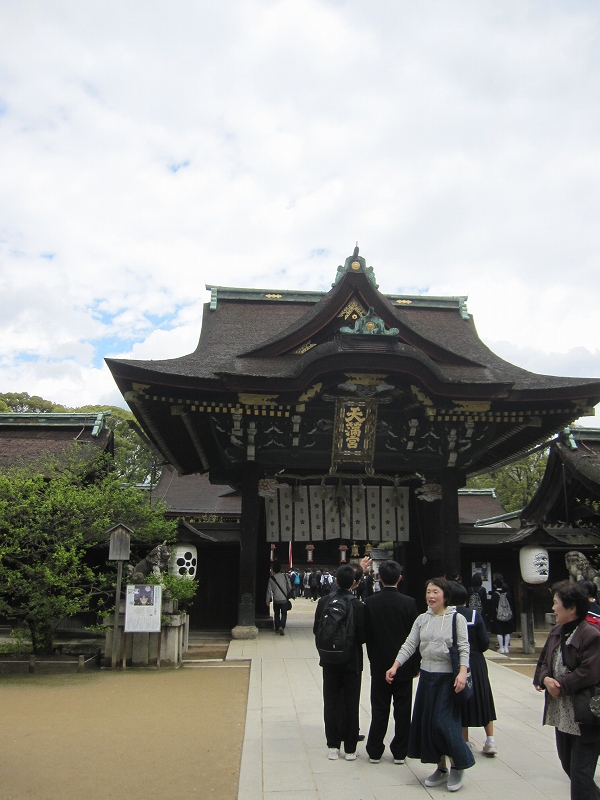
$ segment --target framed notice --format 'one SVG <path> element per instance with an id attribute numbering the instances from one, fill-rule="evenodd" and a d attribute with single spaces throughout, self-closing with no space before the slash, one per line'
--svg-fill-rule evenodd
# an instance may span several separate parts
<path id="1" fill-rule="evenodd" d="M 482 578 L 482 584 L 488 593 L 488 597 L 492 591 L 492 579 L 491 562 L 472 562 L 471 564 L 472 574 L 480 573 Z"/>
<path id="2" fill-rule="evenodd" d="M 126 590 L 125 615 L 125 633 L 136 632 L 160 632 L 161 628 L 162 594 L 162 585 L 145 585 L 127 585 Z"/>

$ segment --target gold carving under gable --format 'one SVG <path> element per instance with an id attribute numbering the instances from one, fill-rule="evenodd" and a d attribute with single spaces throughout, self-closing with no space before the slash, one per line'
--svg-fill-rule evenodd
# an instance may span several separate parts
<path id="1" fill-rule="evenodd" d="M 357 385 L 368 386 L 377 386 L 385 383 L 388 374 L 349 373 L 344 374 L 349 378 L 349 382 Z"/>
<path id="2" fill-rule="evenodd" d="M 394 302 L 399 305 L 408 305 L 412 304 L 412 300 L 408 299 L 398 299 Z"/>
<path id="3" fill-rule="evenodd" d="M 313 398 L 320 393 L 323 383 L 316 383 L 299 396 L 298 401 L 300 403 L 306 402 Z"/>
<path id="4" fill-rule="evenodd" d="M 356 320 L 366 314 L 366 310 L 354 297 L 342 310 L 338 315 L 338 319 L 342 317 L 346 320 L 351 319 Z"/>
<path id="5" fill-rule="evenodd" d="M 490 410 L 491 406 L 491 401 L 461 401 L 453 400 L 454 403 L 458 410 L 462 411 L 481 412 L 485 412 Z"/>
<path id="6" fill-rule="evenodd" d="M 292 352 L 294 353 L 292 354 L 303 354 L 307 352 L 317 345 L 317 344 L 310 341 L 305 343 Z"/>
<path id="7" fill-rule="evenodd" d="M 411 390 L 414 396 L 422 403 L 427 406 L 433 406 L 433 401 L 416 386 L 411 385 Z"/>
<path id="8" fill-rule="evenodd" d="M 267 294 L 264 296 L 268 299 L 278 299 L 282 298 L 282 295 L 280 294 Z"/>
<path id="9" fill-rule="evenodd" d="M 278 396 L 277 394 L 268 395 L 264 394 L 251 394 L 239 393 L 238 396 L 239 402 L 244 405 L 259 406 L 277 406 L 276 400 Z"/>

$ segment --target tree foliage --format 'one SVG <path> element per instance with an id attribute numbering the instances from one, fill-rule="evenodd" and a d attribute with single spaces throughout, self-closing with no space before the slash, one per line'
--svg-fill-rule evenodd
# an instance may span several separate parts
<path id="1" fill-rule="evenodd" d="M 75 446 L 63 459 L 0 471 L 0 614 L 23 621 L 29 629 L 35 654 L 51 651 L 54 629 L 61 619 L 89 609 L 93 599 L 109 598 L 114 585 L 114 571 L 106 565 L 108 530 L 120 521 L 135 531 L 135 543 L 153 545 L 163 540 L 174 541 L 176 528 L 175 523 L 165 518 L 162 503 L 149 505 L 146 494 L 132 487 L 124 487 L 122 477 L 110 467 L 110 457 L 102 456 L 92 462 L 81 458 L 81 449 Z"/>
<path id="2" fill-rule="evenodd" d="M 537 490 L 543 477 L 547 461 L 548 455 L 546 450 L 540 450 L 523 459 L 485 474 L 469 479 L 467 483 L 467 488 L 495 488 L 498 499 L 507 512 L 520 510 L 528 504 Z"/>
<path id="3" fill-rule="evenodd" d="M 160 471 L 160 462 L 152 451 L 131 427 L 129 423 L 135 420 L 132 412 L 116 406 L 106 405 L 89 405 L 73 408 L 54 403 L 37 396 L 31 396 L 25 392 L 18 393 L 0 393 L 0 412 L 41 413 L 98 413 L 104 411 L 111 412 L 106 424 L 114 433 L 115 457 L 115 470 L 127 482 L 140 484 L 150 481 L 155 481 Z"/>

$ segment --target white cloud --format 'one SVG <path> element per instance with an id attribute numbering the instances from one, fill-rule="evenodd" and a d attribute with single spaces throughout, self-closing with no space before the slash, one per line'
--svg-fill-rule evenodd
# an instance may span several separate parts
<path id="1" fill-rule="evenodd" d="M 245 0 L 141 4 L 26 0 L 1 6 L 0 103 L 0 247 L 0 388 L 36 392 L 73 405 L 117 394 L 99 355 L 118 352 L 145 359 L 179 355 L 196 346 L 205 283 L 272 288 L 326 289 L 357 238 L 384 291 L 467 295 L 481 336 L 541 372 L 597 375 L 600 231 L 598 226 L 600 161 L 598 137 L 600 8 L 583 0 L 480 2 L 415 3 L 387 0 L 379 3 L 275 0 Z"/>

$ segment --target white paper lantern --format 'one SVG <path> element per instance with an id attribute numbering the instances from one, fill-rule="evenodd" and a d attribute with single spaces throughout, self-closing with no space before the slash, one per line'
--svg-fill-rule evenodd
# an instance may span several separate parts
<path id="1" fill-rule="evenodd" d="M 549 558 L 547 549 L 539 545 L 529 545 L 522 548 L 519 553 L 521 576 L 525 583 L 532 584 L 541 584 L 547 582 L 549 575 Z"/>
<path id="2" fill-rule="evenodd" d="M 197 550 L 194 545 L 186 544 L 176 544 L 172 549 L 172 553 L 169 570 L 171 574 L 181 577 L 185 577 L 192 580 L 196 577 L 197 567 Z"/>

